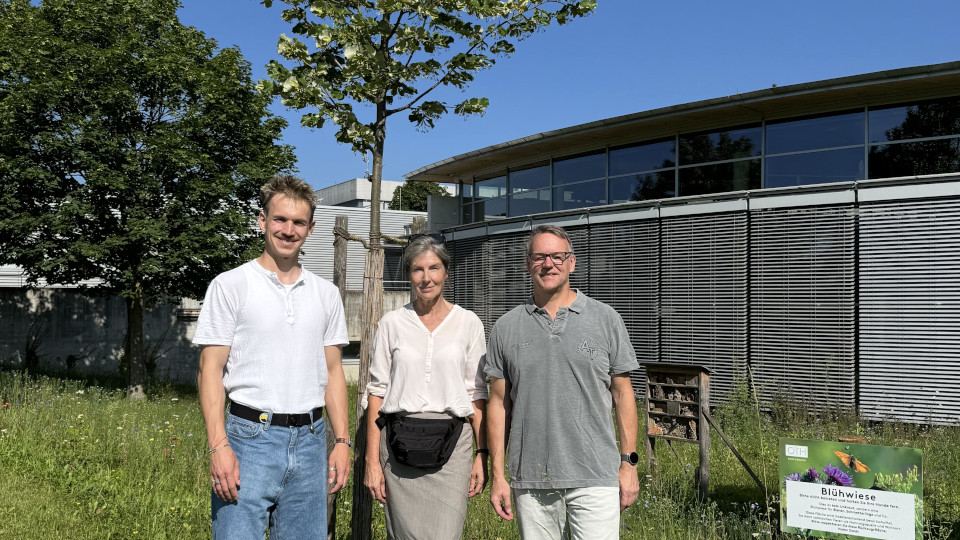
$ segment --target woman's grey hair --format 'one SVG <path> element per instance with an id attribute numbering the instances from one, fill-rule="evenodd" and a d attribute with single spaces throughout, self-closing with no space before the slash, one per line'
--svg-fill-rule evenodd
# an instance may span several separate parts
<path id="1" fill-rule="evenodd" d="M 570 236 L 563 228 L 552 225 L 540 225 L 533 228 L 527 241 L 526 246 L 526 251 L 527 255 L 530 255 L 533 241 L 536 236 L 543 234 L 551 234 L 560 238 L 566 241 L 569 247 L 568 251 L 573 252 L 574 248 Z"/>
<path id="2" fill-rule="evenodd" d="M 451 258 L 449 253 L 444 244 L 429 235 L 424 235 L 416 238 L 407 245 L 404 251 L 402 259 L 402 266 L 407 277 L 409 279 L 411 267 L 416 260 L 427 252 L 433 252 L 440 260 L 446 270 L 449 270 L 449 266 Z"/>

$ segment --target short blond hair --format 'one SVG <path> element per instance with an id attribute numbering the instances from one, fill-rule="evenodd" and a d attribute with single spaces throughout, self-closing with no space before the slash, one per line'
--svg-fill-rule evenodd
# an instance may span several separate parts
<path id="1" fill-rule="evenodd" d="M 309 205 L 310 211 L 310 219 L 312 222 L 316 206 L 316 197 L 313 188 L 302 179 L 296 176 L 288 174 L 277 174 L 271 178 L 260 188 L 261 204 L 262 210 L 265 215 L 269 213 L 269 204 L 273 197 L 278 194 L 283 195 L 293 200 L 305 202 Z"/>

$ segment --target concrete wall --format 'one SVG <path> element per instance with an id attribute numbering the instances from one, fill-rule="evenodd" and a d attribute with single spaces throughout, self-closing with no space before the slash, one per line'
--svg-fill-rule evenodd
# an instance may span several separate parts
<path id="1" fill-rule="evenodd" d="M 0 359 L 5 365 L 23 366 L 26 342 L 32 329 L 46 332 L 38 351 L 41 367 L 58 370 L 65 369 L 71 356 L 77 371 L 83 373 L 97 373 L 116 372 L 121 358 L 126 329 L 126 307 L 121 297 L 89 297 L 77 289 L 45 289 L 33 290 L 0 288 Z M 199 302 L 186 300 L 180 305 L 161 305 L 148 310 L 144 317 L 144 336 L 146 345 L 156 344 L 158 355 L 154 376 L 159 379 L 181 382 L 195 381 L 199 352 L 191 343 L 197 323 L 177 320 L 177 308 L 199 308 Z M 347 291 L 345 306 L 349 340 L 359 342 L 361 335 L 362 291 Z M 409 292 L 385 292 L 384 297 L 384 311 L 396 309 L 409 302 Z"/>
<path id="2" fill-rule="evenodd" d="M 87 373 L 116 372 L 122 352 L 126 329 L 126 307 L 122 298 L 86 295 L 79 289 L 53 288 L 35 290 L 0 288 L 0 361 L 22 367 L 28 335 L 32 330 L 46 332 L 38 350 L 41 366 L 54 369 L 66 369 L 69 360 L 74 362 L 76 370 Z M 157 344 L 158 357 L 155 376 L 166 380 L 187 381 L 195 377 L 198 357 L 197 352 L 190 344 L 195 328 L 195 323 L 177 321 L 176 313 L 177 307 L 192 308 L 198 307 L 198 302 L 187 300 L 181 306 L 165 304 L 149 309 L 144 316 L 144 336 L 147 346 Z"/>

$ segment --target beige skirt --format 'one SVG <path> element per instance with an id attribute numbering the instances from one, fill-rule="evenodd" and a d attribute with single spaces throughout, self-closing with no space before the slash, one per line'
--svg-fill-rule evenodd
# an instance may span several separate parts
<path id="1" fill-rule="evenodd" d="M 387 498 L 385 509 L 387 539 L 393 540 L 455 540 L 461 538 L 468 505 L 468 492 L 473 459 L 473 432 L 469 422 L 465 422 L 461 435 L 451 457 L 443 467 L 436 469 L 423 469 L 410 467 L 396 462 L 387 444 L 385 433 L 381 432 L 380 443 L 380 460 L 386 484 Z M 448 414 L 418 413 L 410 416 L 418 418 L 451 418 Z"/>

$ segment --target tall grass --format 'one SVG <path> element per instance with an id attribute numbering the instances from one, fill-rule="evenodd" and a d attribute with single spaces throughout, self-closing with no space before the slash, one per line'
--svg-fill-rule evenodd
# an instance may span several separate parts
<path id="1" fill-rule="evenodd" d="M 121 390 L 80 381 L 0 371 L 0 538 L 149 539 L 196 539 L 209 537 L 209 476 L 202 419 L 194 390 L 162 386 L 152 388 L 144 401 L 126 401 Z M 676 456 L 664 443 L 657 444 L 655 470 L 641 471 L 641 492 L 636 504 L 622 514 L 622 539 L 661 540 L 795 538 L 779 534 L 778 436 L 834 440 L 839 436 L 857 434 L 867 437 L 870 443 L 920 447 L 924 452 L 925 538 L 960 538 L 960 491 L 956 481 L 960 476 L 960 428 L 864 423 L 853 414 L 834 413 L 813 417 L 797 403 L 779 402 L 770 413 L 758 414 L 751 396 L 741 390 L 732 401 L 716 409 L 714 416 L 768 488 L 768 501 L 716 435 L 711 446 L 710 498 L 700 502 L 693 481 L 697 458 L 695 445 L 675 444 Z M 491 510 L 486 492 L 472 499 L 463 538 L 475 540 L 518 539 L 516 524 L 498 519 Z M 337 508 L 338 538 L 349 538 L 351 485 L 347 487 Z M 374 508 L 373 538 L 385 538 L 382 509 Z"/>

